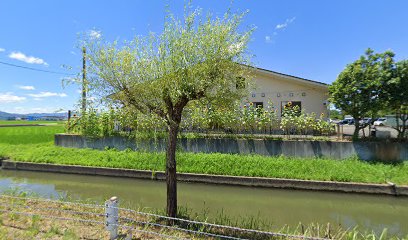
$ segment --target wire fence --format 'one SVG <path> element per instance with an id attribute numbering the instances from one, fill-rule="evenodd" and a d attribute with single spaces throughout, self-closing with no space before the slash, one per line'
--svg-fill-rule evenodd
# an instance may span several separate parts
<path id="1" fill-rule="evenodd" d="M 179 218 L 173 218 L 151 213 L 148 213 L 120 207 L 118 199 L 114 197 L 106 201 L 104 205 L 78 202 L 71 202 L 48 199 L 18 196 L 4 195 L 0 195 L 0 207 L 1 225 L 11 227 L 18 229 L 26 228 L 32 228 L 37 223 L 38 232 L 42 230 L 38 225 L 45 225 L 55 224 L 56 220 L 60 225 L 65 226 L 70 229 L 74 229 L 76 235 L 86 239 L 191 239 L 232 239 L 236 240 L 245 239 L 299 239 L 322 240 L 330 238 L 311 237 L 302 235 L 295 235 L 263 231 L 222 225 Z M 73 227 L 68 224 L 78 223 L 82 225 Z M 22 219 L 23 216 L 30 219 Z"/>

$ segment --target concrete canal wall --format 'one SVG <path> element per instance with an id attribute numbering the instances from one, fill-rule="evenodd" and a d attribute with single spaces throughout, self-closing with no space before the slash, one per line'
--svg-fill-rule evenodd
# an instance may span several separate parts
<path id="1" fill-rule="evenodd" d="M 387 162 L 402 161 L 408 160 L 408 143 L 384 142 L 346 142 L 324 141 L 300 141 L 253 139 L 212 138 L 196 138 L 188 139 L 184 138 L 179 140 L 178 146 L 182 151 L 191 152 L 216 153 L 245 154 L 257 154 L 267 156 L 276 156 L 281 155 L 297 157 L 320 157 L 336 159 L 343 159 L 358 155 L 360 159 L 369 161 L 378 160 Z M 132 140 L 122 137 L 114 136 L 116 137 L 90 138 L 78 135 L 57 134 L 55 137 L 55 145 L 64 147 L 77 148 L 89 148 L 96 149 L 115 148 L 119 150 L 124 150 L 129 148 L 134 150 L 153 151 L 165 151 L 166 143 L 164 139 L 153 140 L 149 139 L 143 140 Z"/>
<path id="2" fill-rule="evenodd" d="M 384 184 L 346 183 L 346 182 L 320 181 L 303 180 L 270 178 L 212 175 L 203 174 L 177 173 L 177 181 L 202 183 L 219 184 L 255 187 L 276 188 L 306 190 L 329 191 L 352 193 L 360 193 L 386 195 L 403 196 L 408 196 L 408 186 L 396 186 L 394 183 Z M 158 180 L 165 180 L 165 173 L 160 171 L 156 172 L 141 170 L 110 168 L 50 164 L 46 164 L 23 162 L 19 162 L 7 160 L 2 160 L 2 169 L 9 170 L 19 170 L 32 171 L 62 173 L 80 174 L 104 176 L 121 177 Z"/>

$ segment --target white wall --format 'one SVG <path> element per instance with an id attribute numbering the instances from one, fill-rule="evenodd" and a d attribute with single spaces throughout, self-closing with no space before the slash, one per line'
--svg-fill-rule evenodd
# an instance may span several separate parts
<path id="1" fill-rule="evenodd" d="M 290 77 L 282 76 L 273 73 L 257 72 L 255 79 L 255 89 L 251 90 L 251 94 L 248 96 L 248 100 L 244 100 L 244 103 L 248 101 L 251 102 L 263 102 L 264 107 L 268 106 L 268 101 L 272 102 L 274 107 L 277 111 L 277 115 L 281 116 L 281 106 L 282 102 L 295 101 L 301 101 L 301 105 L 303 110 L 308 113 L 314 112 L 318 116 L 323 113 L 326 119 L 328 116 L 328 106 L 324 104 L 327 103 L 328 93 L 327 85 L 317 84 L 304 80 L 294 79 Z M 254 98 L 252 94 L 256 94 Z"/>

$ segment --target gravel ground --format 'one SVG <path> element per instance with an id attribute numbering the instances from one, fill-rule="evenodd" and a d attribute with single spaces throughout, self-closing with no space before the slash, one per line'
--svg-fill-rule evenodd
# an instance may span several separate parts
<path id="1" fill-rule="evenodd" d="M 376 128 L 378 132 L 382 132 L 389 131 L 391 135 L 392 138 L 396 138 L 398 134 L 398 132 L 394 129 L 390 127 L 386 126 L 376 126 Z M 353 135 L 354 129 L 355 129 L 354 125 L 342 125 L 344 135 Z M 362 138 L 363 137 L 365 133 L 365 136 L 369 136 L 369 127 L 366 127 L 364 130 L 364 134 L 362 129 L 359 134 Z"/>

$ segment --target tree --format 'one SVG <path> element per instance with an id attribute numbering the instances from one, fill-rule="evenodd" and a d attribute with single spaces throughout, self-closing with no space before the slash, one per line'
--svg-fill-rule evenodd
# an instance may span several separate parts
<path id="1" fill-rule="evenodd" d="M 392 77 L 392 70 L 394 53 L 390 51 L 387 51 L 383 53 L 375 53 L 369 48 L 364 55 L 354 62 L 346 66 L 346 67 L 339 75 L 335 82 L 329 86 L 330 101 L 345 114 L 350 114 L 355 120 L 355 128 L 353 136 L 354 139 L 358 138 L 359 131 L 366 127 L 360 125 L 359 120 L 367 116 L 375 116 L 378 110 L 382 108 L 385 103 L 383 97 L 386 91 L 385 87 Z"/>
<path id="2" fill-rule="evenodd" d="M 386 105 L 387 109 L 395 114 L 396 122 L 396 126 L 392 127 L 398 131 L 398 138 L 404 138 L 407 127 L 408 128 L 407 124 L 408 118 L 408 60 L 403 60 L 396 63 L 394 68 L 394 72 L 392 80 L 388 83 L 385 96 L 387 101 Z"/>
<path id="3" fill-rule="evenodd" d="M 183 111 L 189 103 L 200 100 L 217 100 L 224 103 L 242 98 L 244 91 L 236 88 L 237 78 L 249 79 L 252 75 L 249 65 L 250 55 L 246 52 L 248 42 L 253 31 L 252 27 L 240 33 L 238 29 L 245 14 L 232 14 L 228 11 L 222 18 L 215 18 L 210 14 L 203 18 L 200 9 L 193 10 L 188 6 L 185 11 L 184 20 L 178 20 L 171 14 L 167 15 L 163 32 L 159 34 L 152 33 L 146 37 L 135 37 L 133 41 L 125 42 L 120 46 L 117 41 L 111 43 L 98 39 L 86 39 L 86 43 L 90 64 L 88 72 L 92 75 L 88 77 L 89 87 L 105 101 L 107 96 L 119 103 L 125 108 L 138 111 L 144 114 L 155 114 L 163 119 L 167 123 L 168 134 L 166 158 L 167 216 L 176 217 L 177 210 L 176 144 Z"/>
<path id="4" fill-rule="evenodd" d="M 330 109 L 329 113 L 330 117 L 330 119 L 337 119 L 339 120 L 344 118 L 344 116 L 341 111 L 340 111 L 336 109 Z"/>

